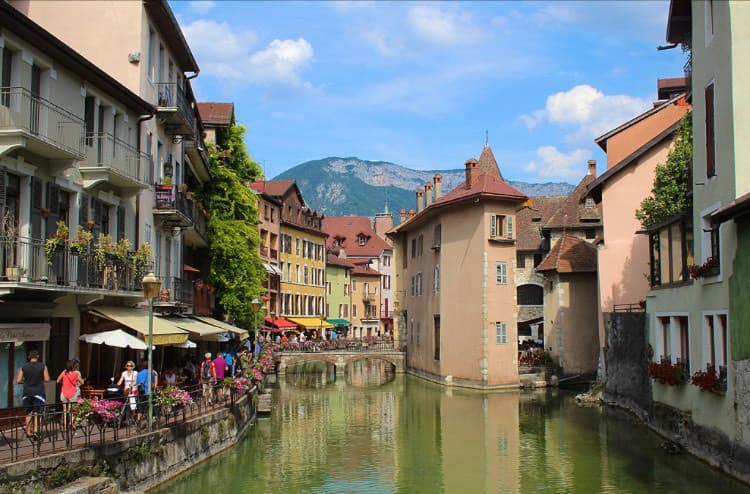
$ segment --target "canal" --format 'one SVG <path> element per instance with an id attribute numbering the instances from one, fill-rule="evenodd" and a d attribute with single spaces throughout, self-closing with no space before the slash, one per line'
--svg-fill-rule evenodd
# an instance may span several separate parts
<path id="1" fill-rule="evenodd" d="M 378 361 L 362 361 L 336 380 L 333 368 L 320 364 L 306 364 L 273 385 L 273 411 L 270 417 L 261 417 L 240 444 L 157 489 L 155 494 L 203 492 L 228 493 L 474 493 L 631 493 L 678 494 L 719 493 L 750 494 L 750 488 L 723 475 L 687 454 L 670 455 L 661 446 L 663 440 L 617 410 L 576 405 L 573 394 L 555 390 L 517 393 L 483 393 L 440 387 L 409 376 L 393 376 L 389 368 Z"/>

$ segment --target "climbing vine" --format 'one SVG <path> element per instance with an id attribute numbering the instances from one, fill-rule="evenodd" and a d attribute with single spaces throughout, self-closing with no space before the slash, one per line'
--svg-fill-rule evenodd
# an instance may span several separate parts
<path id="1" fill-rule="evenodd" d="M 647 227 L 687 210 L 690 206 L 690 201 L 688 195 L 690 188 L 689 180 L 693 156 L 692 112 L 688 112 L 683 117 L 677 129 L 673 149 L 668 153 L 667 162 L 656 166 L 652 191 L 652 195 L 644 199 L 635 214 L 643 228 Z"/>
<path id="2" fill-rule="evenodd" d="M 251 159 L 244 143 L 244 127 L 232 125 L 225 133 L 225 140 L 208 148 L 212 166 L 212 178 L 203 191 L 203 199 L 210 212 L 208 227 L 210 241 L 210 268 L 209 281 L 217 290 L 217 302 L 223 312 L 242 326 L 249 327 L 253 324 L 253 313 L 248 302 L 262 293 L 262 284 L 265 274 L 259 255 L 260 236 L 257 230 L 257 198 L 247 185 L 249 181 L 260 178 L 262 174 L 260 167 Z"/>

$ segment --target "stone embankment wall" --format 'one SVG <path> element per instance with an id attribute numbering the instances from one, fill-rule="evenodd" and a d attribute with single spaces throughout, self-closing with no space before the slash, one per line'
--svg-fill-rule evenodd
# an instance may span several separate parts
<path id="1" fill-rule="evenodd" d="M 606 340 L 604 350 L 605 380 L 602 396 L 603 401 L 628 409 L 642 419 L 646 420 L 651 408 L 651 382 L 649 377 L 647 364 L 650 358 L 648 347 L 646 320 L 646 313 L 604 313 L 604 320 L 606 331 Z"/>
<path id="2" fill-rule="evenodd" d="M 219 409 L 213 412 L 152 433 L 72 451 L 0 466 L 0 485 L 4 486 L 7 492 L 17 493 L 46 492 L 50 487 L 63 485 L 88 475 L 105 476 L 113 479 L 121 491 L 146 490 L 189 469 L 196 464 L 236 444 L 256 419 L 257 389 L 250 394 L 243 395 L 232 407 Z"/>

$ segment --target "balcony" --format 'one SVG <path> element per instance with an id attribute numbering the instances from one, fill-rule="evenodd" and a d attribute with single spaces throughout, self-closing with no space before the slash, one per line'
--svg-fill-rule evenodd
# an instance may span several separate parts
<path id="1" fill-rule="evenodd" d="M 47 258 L 44 241 L 25 238 L 8 239 L 0 237 L 0 286 L 6 288 L 10 285 L 20 288 L 65 291 L 100 291 L 135 292 L 131 295 L 139 295 L 144 269 L 136 267 L 131 256 L 124 261 L 108 258 L 100 263 L 92 251 L 87 253 L 78 253 L 73 251 L 66 245 Z"/>
<path id="2" fill-rule="evenodd" d="M 180 305 L 192 305 L 193 301 L 193 285 L 192 281 L 174 277 L 167 277 L 159 276 L 161 283 L 161 289 L 159 297 L 155 300 L 154 307 L 174 307 Z"/>
<path id="3" fill-rule="evenodd" d="M 146 172 L 151 169 L 151 159 L 149 155 L 140 152 L 134 147 L 110 134 L 104 133 L 86 137 L 87 152 L 86 156 L 79 166 L 85 188 L 90 188 L 101 182 L 106 182 L 121 189 L 147 189 L 149 185 Z"/>
<path id="4" fill-rule="evenodd" d="M 375 292 L 363 292 L 363 297 L 362 299 L 365 304 L 375 304 L 377 300 L 377 293 Z"/>
<path id="5" fill-rule="evenodd" d="M 194 119 L 194 126 L 190 135 L 185 135 L 183 139 L 185 151 L 196 173 L 201 180 L 206 181 L 210 180 L 210 170 L 211 166 L 209 157 L 207 152 L 201 135 L 197 125 L 197 120 Z"/>
<path id="6" fill-rule="evenodd" d="M 159 221 L 162 226 L 184 228 L 192 225 L 193 221 L 193 201 L 187 198 L 186 194 L 177 190 L 176 186 L 169 184 L 157 184 L 155 190 L 156 201 L 153 211 L 155 219 Z"/>
<path id="7" fill-rule="evenodd" d="M 192 219 L 192 223 L 184 232 L 184 239 L 186 245 L 199 248 L 204 248 L 208 247 L 207 224 L 208 223 L 207 212 L 203 206 L 198 201 L 191 201 L 193 206 Z"/>
<path id="8" fill-rule="evenodd" d="M 5 151 L 17 147 L 22 147 L 35 154 L 48 159 L 73 160 L 80 159 L 84 156 L 83 141 L 85 127 L 83 119 L 43 98 L 32 94 L 29 90 L 19 87 L 0 87 L 0 151 Z"/>
<path id="9" fill-rule="evenodd" d="M 174 135 L 192 136 L 194 131 L 197 127 L 196 121 L 192 108 L 181 87 L 175 83 L 156 83 L 157 97 L 157 115 L 167 131 Z"/>

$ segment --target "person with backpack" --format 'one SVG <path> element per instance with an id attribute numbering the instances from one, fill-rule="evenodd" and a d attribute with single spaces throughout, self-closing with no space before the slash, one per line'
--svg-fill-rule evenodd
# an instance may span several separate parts
<path id="1" fill-rule="evenodd" d="M 19 369 L 17 374 L 16 383 L 23 386 L 22 405 L 27 414 L 25 421 L 24 428 L 27 435 L 31 436 L 37 434 L 38 430 L 38 415 L 43 413 L 46 403 L 45 384 L 51 380 L 46 365 L 40 361 L 39 352 L 36 350 L 30 350 L 27 355 L 28 362 Z M 34 420 L 32 424 L 32 415 L 34 415 Z"/>
<path id="2" fill-rule="evenodd" d="M 213 404 L 213 387 L 216 383 L 216 368 L 214 363 L 211 359 L 211 353 L 207 352 L 204 357 L 205 357 L 200 366 L 199 379 L 202 389 L 204 404 L 211 405 Z"/>
<path id="3" fill-rule="evenodd" d="M 57 383 L 61 384 L 60 401 L 62 403 L 63 417 L 63 427 L 67 429 L 68 421 L 68 414 L 69 404 L 77 402 L 81 395 L 80 387 L 84 382 L 78 368 L 80 362 L 76 359 L 69 359 L 66 363 L 66 369 L 61 372 L 57 379 Z"/>

